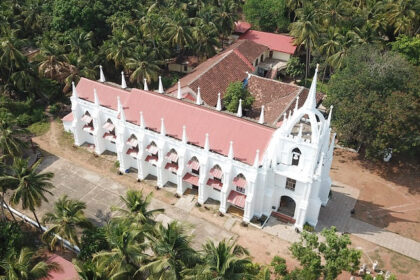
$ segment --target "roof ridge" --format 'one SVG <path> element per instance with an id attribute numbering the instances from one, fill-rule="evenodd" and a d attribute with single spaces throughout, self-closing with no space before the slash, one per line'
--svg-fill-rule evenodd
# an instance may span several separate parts
<path id="1" fill-rule="evenodd" d="M 233 52 L 244 62 L 254 71 L 255 69 L 254 67 L 244 55 L 236 48 L 232 50 L 234 51 Z"/>
<path id="2" fill-rule="evenodd" d="M 252 73 L 250 73 L 250 75 L 257 78 L 266 80 L 276 82 L 282 84 L 291 86 L 295 87 L 299 89 L 304 89 L 305 87 L 293 84 L 288 83 L 281 81 L 277 80 L 264 77 L 259 76 Z"/>

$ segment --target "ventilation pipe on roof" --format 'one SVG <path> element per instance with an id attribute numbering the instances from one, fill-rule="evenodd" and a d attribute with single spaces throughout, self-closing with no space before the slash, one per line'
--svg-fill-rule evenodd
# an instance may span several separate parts
<path id="1" fill-rule="evenodd" d="M 164 91 L 162 81 L 161 76 L 159 76 L 159 83 L 158 92 L 162 94 L 164 93 Z"/>
<path id="2" fill-rule="evenodd" d="M 229 159 L 233 159 L 234 158 L 233 145 L 233 141 L 230 141 L 229 151 L 228 153 L 228 157 Z"/>
<path id="3" fill-rule="evenodd" d="M 265 106 L 263 105 L 262 104 L 260 118 L 259 119 L 259 123 L 262 124 L 264 123 L 264 110 Z"/>
<path id="4" fill-rule="evenodd" d="M 182 142 L 186 144 L 187 142 L 187 140 L 186 127 L 187 126 L 183 125 L 182 140 Z"/>
<path id="5" fill-rule="evenodd" d="M 164 118 L 161 118 L 161 126 L 160 133 L 163 137 L 164 136 L 166 135 L 166 131 L 164 123 Z"/>
<path id="6" fill-rule="evenodd" d="M 199 105 L 203 104 L 202 103 L 200 88 L 201 87 L 198 87 L 197 92 L 196 104 Z"/>
<path id="7" fill-rule="evenodd" d="M 72 81 L 72 94 L 73 98 L 77 99 L 78 97 L 77 91 L 75 85 L 74 81 Z"/>
<path id="8" fill-rule="evenodd" d="M 103 71 L 103 69 L 102 65 L 99 66 L 100 70 L 100 77 L 99 81 L 103 83 L 106 81 L 105 78 Z"/>
<path id="9" fill-rule="evenodd" d="M 221 94 L 219 91 L 218 96 L 218 98 L 216 108 L 216 110 L 220 111 L 222 110 L 221 99 Z"/>
<path id="10" fill-rule="evenodd" d="M 254 161 L 253 167 L 258 168 L 259 164 L 259 154 L 260 152 L 258 148 L 256 151 L 256 155 Z"/>
<path id="11" fill-rule="evenodd" d="M 145 129 L 145 123 L 143 115 L 143 113 L 141 110 L 140 115 L 140 127 L 143 129 Z"/>
<path id="12" fill-rule="evenodd" d="M 242 117 L 242 99 L 240 99 L 239 102 L 239 104 L 237 112 L 237 117 Z"/>
<path id="13" fill-rule="evenodd" d="M 121 88 L 125 89 L 126 87 L 127 89 L 127 85 L 125 79 L 124 73 L 122 70 L 121 75 Z"/>
<path id="14" fill-rule="evenodd" d="M 148 87 L 146 78 L 143 79 L 144 84 L 144 88 L 142 88 L 146 91 L 149 91 L 149 88 Z"/>
<path id="15" fill-rule="evenodd" d="M 96 88 L 94 88 L 94 101 L 95 105 L 99 106 L 100 105 L 99 98 L 98 97 Z"/>
<path id="16" fill-rule="evenodd" d="M 181 84 L 179 80 L 178 82 L 178 88 L 177 95 L 177 99 L 182 99 L 181 88 Z"/>
<path id="17" fill-rule="evenodd" d="M 204 150 L 207 151 L 209 151 L 209 135 L 210 134 L 206 133 L 205 138 Z"/>

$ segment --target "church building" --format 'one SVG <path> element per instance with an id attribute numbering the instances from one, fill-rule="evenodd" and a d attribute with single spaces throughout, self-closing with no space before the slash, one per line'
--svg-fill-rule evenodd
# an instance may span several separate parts
<path id="1" fill-rule="evenodd" d="M 73 88 L 71 100 L 72 112 L 63 118 L 64 129 L 74 135 L 75 145 L 80 146 L 86 143 L 94 145 L 95 153 L 101 154 L 107 151 L 116 153 L 122 174 L 134 169 L 140 181 L 151 175 L 156 176 L 158 188 L 163 188 L 169 183 L 176 185 L 176 192 L 180 197 L 189 189 L 196 192 L 198 202 L 203 205 L 210 198 L 220 203 L 219 212 L 226 213 L 231 206 L 243 213 L 243 221 L 248 223 L 255 217 L 274 215 L 302 230 L 305 223 L 316 226 L 321 205 L 328 203 L 331 181 L 329 174 L 332 161 L 335 135 L 331 136 L 331 109 L 327 119 L 317 110 L 316 89 L 317 71 L 302 107 L 295 99 L 296 106 L 286 113 L 276 127 L 264 122 L 264 109 L 258 121 L 243 118 L 241 102 L 237 114 L 222 112 L 220 94 L 215 107 L 204 105 L 199 95 L 195 103 L 183 99 L 180 84 L 176 95 L 165 94 L 160 83 L 158 92 L 149 91 L 146 84 L 144 90 L 127 88 L 123 73 L 121 85 L 106 82 L 101 68 L 99 82 L 83 78 Z"/>

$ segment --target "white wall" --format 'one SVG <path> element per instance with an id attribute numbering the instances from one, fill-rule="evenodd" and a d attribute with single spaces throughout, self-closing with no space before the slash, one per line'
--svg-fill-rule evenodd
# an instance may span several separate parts
<path id="1" fill-rule="evenodd" d="M 287 61 L 289 60 L 291 55 L 289 54 L 276 51 L 273 51 L 273 58 L 275 59 L 284 60 L 282 61 Z"/>

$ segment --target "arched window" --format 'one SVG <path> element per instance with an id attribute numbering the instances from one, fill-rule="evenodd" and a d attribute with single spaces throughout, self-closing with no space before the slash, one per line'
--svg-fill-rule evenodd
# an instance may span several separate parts
<path id="1" fill-rule="evenodd" d="M 233 184 L 236 188 L 236 191 L 241 193 L 245 193 L 246 191 L 247 182 L 245 176 L 241 173 L 240 172 L 233 180 Z"/>
<path id="2" fill-rule="evenodd" d="M 145 162 L 146 161 L 150 163 L 155 166 L 157 165 L 158 159 L 158 148 L 154 141 L 150 141 L 152 142 L 146 147 L 146 151 L 150 154 L 145 158 Z"/>
<path id="3" fill-rule="evenodd" d="M 109 140 L 114 143 L 115 143 L 116 137 L 115 131 L 115 127 L 113 123 L 109 118 L 105 123 L 104 122 L 103 128 L 105 131 L 104 135 L 102 136 L 106 139 Z"/>
<path id="4" fill-rule="evenodd" d="M 127 143 L 128 147 L 129 145 L 129 149 L 127 150 L 127 154 L 132 156 L 136 158 L 139 150 L 138 146 L 138 142 L 137 137 L 133 134 L 128 138 Z"/>
<path id="5" fill-rule="evenodd" d="M 187 167 L 190 168 L 193 174 L 199 175 L 199 173 L 200 165 L 198 160 L 197 157 L 193 156 L 189 161 L 188 160 Z"/>
<path id="6" fill-rule="evenodd" d="M 178 155 L 175 149 L 171 149 L 166 155 L 167 164 L 165 165 L 165 169 L 167 169 L 173 173 L 176 174 L 176 173 L 178 169 Z"/>
<path id="7" fill-rule="evenodd" d="M 88 111 L 86 111 L 82 117 L 81 120 L 86 124 L 83 126 L 83 130 L 87 132 L 92 133 L 94 130 L 93 119 Z"/>
<path id="8" fill-rule="evenodd" d="M 296 148 L 292 150 L 292 166 L 297 166 L 299 165 L 299 161 L 300 159 L 301 153 L 300 149 Z"/>
<path id="9" fill-rule="evenodd" d="M 213 178 L 210 177 L 207 182 L 207 185 L 212 187 L 217 191 L 221 191 L 221 190 L 223 186 L 222 180 L 223 176 L 223 172 L 221 168 L 218 164 L 216 164 L 211 168 L 209 172 L 212 177 Z"/>

